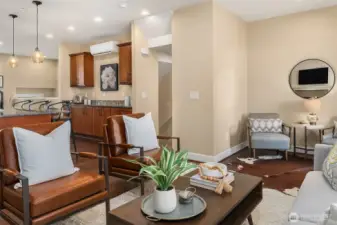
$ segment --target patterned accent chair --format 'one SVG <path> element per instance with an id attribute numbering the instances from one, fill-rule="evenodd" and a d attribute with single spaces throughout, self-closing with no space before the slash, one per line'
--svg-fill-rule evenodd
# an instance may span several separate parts
<path id="1" fill-rule="evenodd" d="M 261 149 L 281 151 L 285 152 L 285 159 L 288 160 L 288 151 L 290 148 L 291 127 L 288 126 L 283 123 L 278 114 L 274 113 L 251 113 L 248 117 L 248 138 L 250 151 L 254 158 L 256 158 L 256 149 Z"/>
<path id="2" fill-rule="evenodd" d="M 331 145 L 335 145 L 337 142 L 337 135 L 335 135 L 335 126 L 333 126 L 328 128 L 322 129 L 322 135 L 321 142 L 322 144 Z"/>

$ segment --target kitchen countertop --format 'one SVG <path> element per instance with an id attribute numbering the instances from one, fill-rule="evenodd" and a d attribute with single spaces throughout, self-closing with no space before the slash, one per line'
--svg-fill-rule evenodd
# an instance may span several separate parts
<path id="1" fill-rule="evenodd" d="M 132 106 L 114 105 L 95 105 L 97 104 L 92 105 L 76 104 L 72 104 L 72 107 L 98 107 L 113 108 L 121 108 L 128 109 L 132 109 Z"/>
<path id="2" fill-rule="evenodd" d="M 45 115 L 55 115 L 59 113 L 61 111 L 57 110 L 41 111 L 30 111 L 22 110 L 11 108 L 12 109 L 0 110 L 0 118 L 13 117 L 28 116 Z"/>

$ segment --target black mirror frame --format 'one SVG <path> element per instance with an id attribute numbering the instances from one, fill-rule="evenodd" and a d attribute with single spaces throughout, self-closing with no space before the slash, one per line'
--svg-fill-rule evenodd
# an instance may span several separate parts
<path id="1" fill-rule="evenodd" d="M 291 70 L 288 79 L 288 83 L 290 88 L 295 95 L 303 99 L 307 99 L 309 98 L 305 98 L 297 94 L 294 90 L 291 85 L 291 76 L 294 69 L 299 65 L 304 62 L 311 60 L 316 60 L 324 63 L 330 67 L 334 75 L 334 81 L 333 85 L 329 91 L 324 95 L 320 97 L 316 97 L 319 99 L 324 97 L 330 93 L 333 89 L 336 83 L 336 75 L 335 71 L 331 65 L 325 61 L 324 61 L 320 59 L 314 58 L 310 58 L 301 61 L 294 66 Z"/>

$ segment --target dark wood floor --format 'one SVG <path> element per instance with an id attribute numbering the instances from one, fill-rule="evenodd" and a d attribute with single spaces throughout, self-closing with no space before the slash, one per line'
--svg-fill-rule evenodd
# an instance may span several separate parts
<path id="1" fill-rule="evenodd" d="M 267 173 L 272 174 L 288 171 L 299 168 L 305 167 L 309 167 L 313 164 L 311 160 L 304 160 L 296 158 L 290 157 L 290 163 L 287 163 L 280 160 L 278 164 L 270 163 L 266 165 L 264 164 L 260 166 L 254 167 L 248 165 L 244 165 L 244 170 L 241 172 L 263 177 L 262 176 Z M 302 182 L 307 171 L 303 172 L 295 173 L 292 175 L 277 177 L 273 179 L 264 179 L 265 187 L 277 189 L 281 190 L 284 188 L 288 188 L 294 186 L 299 186 Z M 130 190 L 138 186 L 138 184 L 114 177 L 110 177 L 110 185 L 111 193 L 110 195 L 112 198 Z M 97 152 L 97 142 L 80 138 L 76 140 L 78 151 L 83 152 Z M 236 170 L 237 166 L 241 164 L 237 159 L 237 157 L 248 157 L 250 154 L 248 148 L 244 149 L 221 162 L 228 164 L 230 169 Z M 76 164 L 80 169 L 85 170 L 89 170 L 98 171 L 98 160 L 83 159 L 79 159 Z M 261 154 L 275 154 L 274 152 L 268 151 L 262 151 Z M 0 219 L 0 225 L 7 225 L 8 223 Z"/>

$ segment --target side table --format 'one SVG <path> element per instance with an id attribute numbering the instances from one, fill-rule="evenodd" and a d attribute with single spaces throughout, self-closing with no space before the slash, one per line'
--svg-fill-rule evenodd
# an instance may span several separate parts
<path id="1" fill-rule="evenodd" d="M 294 156 L 296 156 L 296 149 L 301 149 L 305 150 L 305 158 L 307 158 L 308 148 L 308 130 L 318 131 L 319 135 L 319 139 L 321 143 L 322 133 L 322 128 L 323 130 L 325 126 L 321 124 L 313 125 L 308 124 L 304 124 L 294 123 L 292 126 L 294 130 L 293 135 L 293 144 Z M 304 128 L 304 140 L 305 144 L 304 148 L 302 147 L 297 147 L 296 142 L 296 129 L 299 128 Z"/>

